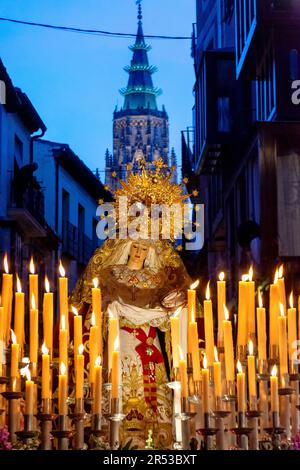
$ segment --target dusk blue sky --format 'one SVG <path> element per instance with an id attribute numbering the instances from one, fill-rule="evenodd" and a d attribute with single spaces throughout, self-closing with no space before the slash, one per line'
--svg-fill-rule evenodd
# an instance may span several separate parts
<path id="1" fill-rule="evenodd" d="M 46 139 L 68 144 L 93 171 L 97 166 L 103 172 L 105 148 L 112 150 L 112 114 L 115 106 L 121 107 L 124 99 L 117 90 L 126 85 L 128 76 L 123 67 L 129 64 L 132 54 L 127 47 L 135 41 L 131 39 L 121 39 L 48 30 L 35 27 L 12 24 L 0 21 L 0 55 L 15 86 L 20 87 L 29 97 L 47 126 Z M 0 0 L 0 16 L 29 21 L 118 32 L 137 33 L 137 8 L 133 0 L 23 0 Z M 191 124 L 192 116 L 194 75 L 190 41 L 147 39 L 153 47 L 149 54 L 149 63 L 158 66 L 158 71 L 153 77 L 154 85 L 163 89 L 163 95 L 157 98 L 159 109 L 164 104 L 169 115 L 170 125 L 170 147 L 174 146 L 180 164 L 181 130 Z M 142 0 L 144 34 L 154 34 L 190 36 L 195 18 L 195 0 Z"/>

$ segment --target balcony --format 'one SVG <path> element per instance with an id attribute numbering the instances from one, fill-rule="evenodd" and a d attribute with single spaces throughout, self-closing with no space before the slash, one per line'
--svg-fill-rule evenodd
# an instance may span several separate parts
<path id="1" fill-rule="evenodd" d="M 11 205 L 8 209 L 8 215 L 11 219 L 15 220 L 26 236 L 31 238 L 44 237 L 46 236 L 46 225 L 44 215 L 44 194 L 39 184 L 35 178 L 30 179 L 30 185 L 24 178 L 22 182 L 17 176 L 12 183 Z"/>
<path id="2" fill-rule="evenodd" d="M 62 240 L 62 253 L 70 258 L 75 260 L 81 264 L 87 264 L 95 248 L 92 240 L 83 233 L 79 232 L 78 228 L 71 223 L 67 221 L 63 223 Z"/>
<path id="3" fill-rule="evenodd" d="M 234 53 L 227 50 L 204 51 L 200 64 L 195 88 L 196 94 L 196 122 L 195 145 L 195 152 L 196 162 L 195 169 L 197 173 L 208 174 L 217 171 L 219 165 L 221 161 L 223 149 L 230 140 L 231 136 L 233 118 L 232 113 L 234 91 L 236 87 Z"/>
<path id="4" fill-rule="evenodd" d="M 257 54 L 263 54 L 264 50 L 263 46 L 269 37 L 272 29 L 283 32 L 289 32 L 294 29 L 298 33 L 300 18 L 300 9 L 298 0 L 235 0 L 236 47 L 236 72 L 237 78 L 245 74 L 249 75 L 255 79 L 256 67 L 256 60 L 261 58 Z"/>

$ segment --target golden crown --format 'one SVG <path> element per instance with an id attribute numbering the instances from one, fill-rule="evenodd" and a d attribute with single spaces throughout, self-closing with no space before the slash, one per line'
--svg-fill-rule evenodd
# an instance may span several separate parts
<path id="1" fill-rule="evenodd" d="M 154 162 L 148 163 L 143 159 L 138 161 L 138 168 L 134 172 L 131 165 L 127 165 L 128 172 L 130 171 L 127 181 L 119 180 L 119 187 L 113 192 L 117 217 L 116 224 L 116 230 L 120 229 L 120 214 L 118 213 L 120 197 L 126 197 L 128 220 L 129 223 L 133 221 L 135 216 L 130 215 L 130 207 L 136 204 L 142 206 L 147 209 L 147 213 L 144 218 L 138 231 L 142 232 L 147 231 L 151 228 L 154 220 L 158 221 L 158 230 L 159 238 L 174 240 L 182 231 L 184 220 L 184 210 L 185 200 L 189 198 L 189 194 L 184 193 L 185 188 L 183 179 L 182 184 L 177 184 L 174 180 L 174 174 L 177 167 L 169 167 L 165 162 L 160 158 Z M 166 209 L 176 206 L 177 213 L 171 210 L 169 214 L 168 226 L 163 223 L 163 212 L 158 212 L 154 215 L 153 205 L 163 207 Z M 112 177 L 116 177 L 116 173 L 112 173 Z M 127 210 L 124 205 L 122 211 Z"/>

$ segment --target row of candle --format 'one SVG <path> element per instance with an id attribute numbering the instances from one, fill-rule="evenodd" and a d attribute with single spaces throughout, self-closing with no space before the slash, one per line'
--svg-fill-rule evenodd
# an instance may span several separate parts
<path id="1" fill-rule="evenodd" d="M 267 352 L 267 325 L 266 310 L 262 305 L 262 295 L 258 292 L 259 306 L 256 310 L 256 319 L 252 314 L 255 310 L 255 284 L 252 278 L 252 268 L 239 284 L 238 329 L 236 349 L 237 355 L 237 376 L 235 372 L 235 351 L 233 339 L 232 326 L 226 306 L 226 285 L 223 272 L 217 284 L 218 303 L 218 330 L 217 343 L 220 350 L 225 350 L 221 360 L 224 360 L 226 383 L 236 384 L 238 403 L 238 409 L 244 412 L 246 403 L 245 382 L 245 375 L 241 362 L 246 361 L 248 373 L 248 391 L 250 407 L 256 402 L 257 371 L 256 358 L 253 345 L 257 344 L 257 357 L 260 364 L 267 365 L 268 357 L 274 361 L 278 359 L 281 385 L 285 386 L 288 372 L 295 373 L 296 369 L 294 359 L 297 346 L 297 312 L 293 305 L 293 294 L 290 295 L 290 308 L 286 309 L 285 286 L 281 268 L 276 273 L 274 282 L 270 289 L 270 325 L 269 329 L 270 347 L 269 356 Z M 199 282 L 195 282 L 188 291 L 188 352 L 191 356 L 194 383 L 202 381 L 202 389 L 204 404 L 208 404 L 208 384 L 209 368 L 213 372 L 214 391 L 216 400 L 222 397 L 222 385 L 221 366 L 214 340 L 213 311 L 210 296 L 209 282 L 206 291 L 206 299 L 203 304 L 204 316 L 205 356 L 202 370 L 200 366 L 199 343 L 197 325 L 195 320 L 196 302 L 196 288 Z M 186 360 L 182 354 L 181 346 L 178 349 L 180 334 L 180 327 L 179 308 L 171 319 L 171 326 L 173 361 L 173 368 L 179 368 L 180 374 L 182 396 L 187 398 L 188 392 L 187 383 Z M 277 366 L 272 369 L 271 381 L 271 402 L 273 411 L 278 411 L 278 380 Z M 275 340 L 275 329 L 277 335 Z M 248 356 L 246 352 L 248 346 Z"/>
<path id="2" fill-rule="evenodd" d="M 15 294 L 14 329 L 11 331 L 13 291 L 13 275 L 9 273 L 7 257 L 4 257 L 4 272 L 2 280 L 2 306 L 0 306 L 0 341 L 2 345 L 7 345 L 11 336 L 11 357 L 10 372 L 13 390 L 17 387 L 19 375 L 19 363 L 23 355 L 24 349 L 25 295 L 22 291 L 20 281 L 17 276 L 17 290 Z M 102 324 L 101 291 L 98 285 L 98 279 L 94 278 L 92 292 L 92 309 L 89 344 L 89 382 L 94 395 L 93 409 L 96 414 L 101 412 L 102 384 L 102 367 L 101 363 L 102 349 Z M 60 262 L 59 295 L 60 315 L 59 326 L 59 386 L 58 390 L 59 414 L 65 414 L 67 407 L 68 381 L 69 345 L 70 337 L 68 295 L 68 281 L 63 267 Z M 31 403 L 35 385 L 30 376 L 37 377 L 37 372 L 39 341 L 39 320 L 38 299 L 39 279 L 35 271 L 33 259 L 30 263 L 29 286 L 29 295 L 31 299 L 31 306 L 29 316 L 29 357 L 30 367 L 22 371 L 27 374 L 27 379 L 25 384 L 27 401 Z M 53 359 L 53 334 L 54 300 L 47 277 L 45 283 L 45 292 L 43 298 L 43 328 L 44 342 L 41 349 L 42 377 L 42 399 L 52 399 L 52 373 L 49 365 Z M 71 308 L 74 314 L 73 333 L 75 380 L 76 385 L 75 389 L 76 399 L 82 399 L 84 395 L 84 360 L 82 340 L 82 317 L 74 307 Z M 112 374 L 112 397 L 117 399 L 119 391 L 119 374 L 118 327 L 116 319 L 111 317 L 109 321 L 109 361 Z M 5 361 L 5 354 L 0 354 L 0 375 L 2 375 Z"/>

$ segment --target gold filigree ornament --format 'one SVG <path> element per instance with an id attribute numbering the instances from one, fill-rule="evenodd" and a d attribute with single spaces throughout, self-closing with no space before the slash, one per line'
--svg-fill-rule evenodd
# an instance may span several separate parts
<path id="1" fill-rule="evenodd" d="M 140 238 L 145 239 L 151 238 L 169 240 L 173 241 L 181 236 L 185 221 L 188 220 L 188 213 L 184 209 L 186 201 L 191 195 L 184 193 L 185 185 L 172 182 L 174 172 L 174 168 L 169 168 L 161 158 L 150 164 L 143 160 L 139 161 L 139 167 L 136 171 L 132 171 L 129 176 L 127 181 L 119 180 L 119 188 L 114 191 L 116 223 L 117 232 L 123 225 L 119 222 L 121 209 L 119 205 L 122 197 L 122 212 L 123 214 L 127 204 L 128 223 L 135 221 L 135 230 L 140 233 Z"/>

